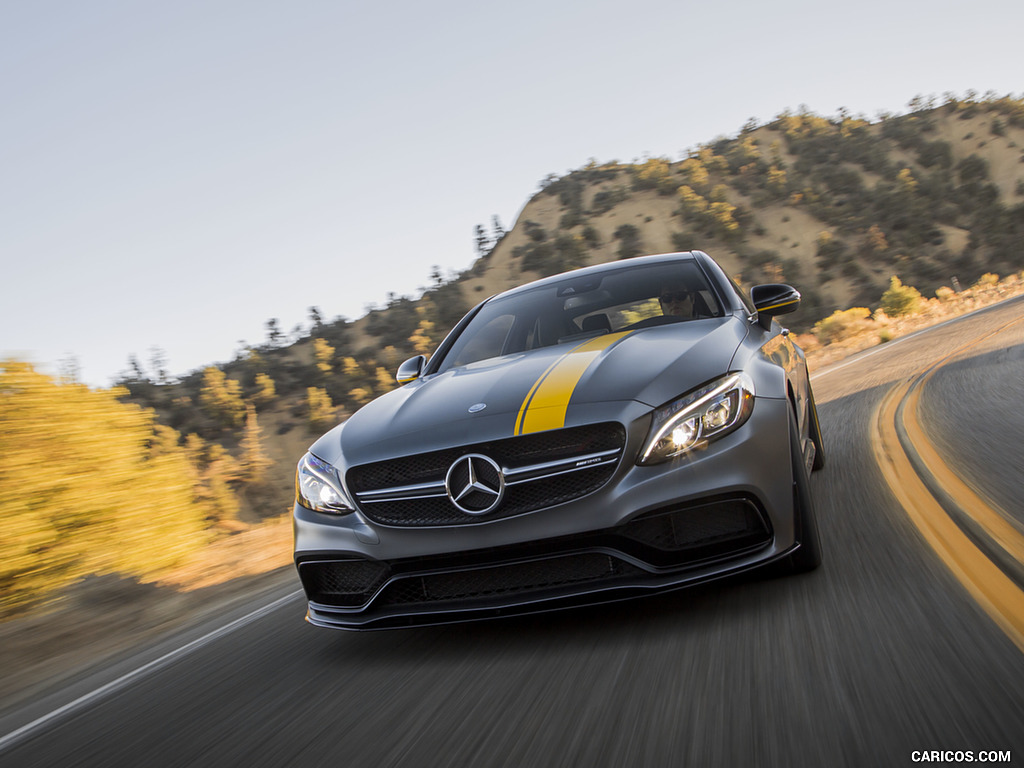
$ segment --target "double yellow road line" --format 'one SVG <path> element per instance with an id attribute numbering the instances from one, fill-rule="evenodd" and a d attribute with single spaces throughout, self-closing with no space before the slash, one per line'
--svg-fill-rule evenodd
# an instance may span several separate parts
<path id="1" fill-rule="evenodd" d="M 1016 319 L 966 346 L 956 350 L 921 372 L 917 377 L 892 389 L 882 401 L 873 419 L 872 444 L 877 461 L 891 490 L 928 543 L 971 595 L 1020 649 L 1024 652 L 1024 591 L 958 525 L 941 502 L 940 497 L 961 516 L 975 535 L 998 560 L 1018 570 L 1024 566 L 1024 533 L 1008 514 L 976 493 L 947 466 L 926 436 L 918 418 L 921 388 L 937 370 L 956 355 L 1023 320 Z M 931 478 L 931 489 L 915 466 L 915 460 Z"/>

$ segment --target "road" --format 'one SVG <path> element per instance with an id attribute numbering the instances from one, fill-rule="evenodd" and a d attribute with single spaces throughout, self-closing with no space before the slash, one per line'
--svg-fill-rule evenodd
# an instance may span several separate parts
<path id="1" fill-rule="evenodd" d="M 884 396 L 941 362 L 922 385 L 918 416 L 938 455 L 985 498 L 1021 519 L 1024 408 L 1024 301 L 1014 301 L 874 350 L 816 375 L 813 382 L 828 453 L 828 467 L 813 477 L 826 562 L 816 573 L 786 578 L 744 577 L 655 598 L 558 614 L 445 627 L 357 635 L 306 626 L 300 597 L 284 598 L 277 606 L 26 731 L 0 748 L 1 766 L 607 766 L 820 766 L 911 765 L 922 749 L 1010 753 L 1012 764 L 1024 764 L 1024 650 L 975 598 L 931 546 L 884 478 L 875 433 Z"/>

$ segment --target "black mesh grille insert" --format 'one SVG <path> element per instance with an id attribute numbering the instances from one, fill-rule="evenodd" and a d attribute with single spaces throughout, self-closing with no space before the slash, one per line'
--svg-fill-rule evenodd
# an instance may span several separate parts
<path id="1" fill-rule="evenodd" d="M 676 551 L 749 537 L 764 539 L 768 533 L 757 510 L 749 501 L 742 499 L 731 499 L 694 507 L 637 518 L 617 529 L 620 534 L 628 538 L 662 551 Z"/>
<path id="2" fill-rule="evenodd" d="M 538 433 L 353 467 L 346 476 L 349 488 L 357 495 L 365 492 L 422 483 L 443 482 L 450 467 L 460 456 L 472 453 L 486 455 L 508 470 L 603 452 L 623 449 L 626 434 L 620 424 L 606 423 Z M 468 524 L 515 515 L 565 502 L 594 492 L 609 480 L 618 463 L 613 461 L 580 470 L 507 486 L 504 499 L 497 509 L 479 518 L 468 515 L 457 508 L 445 497 L 368 502 L 364 500 L 359 503 L 361 511 L 372 520 L 381 524 L 399 526 L 431 526 Z"/>
<path id="3" fill-rule="evenodd" d="M 497 596 L 518 595 L 572 585 L 613 580 L 618 577 L 643 573 L 639 569 L 618 559 L 602 553 L 578 553 L 543 560 L 509 564 L 466 571 L 435 574 L 398 580 L 388 585 L 374 605 L 405 605 L 454 600 L 484 599 Z"/>
<path id="4" fill-rule="evenodd" d="M 365 604 L 387 579 L 389 570 L 385 564 L 366 560 L 354 560 L 352 561 L 312 562 L 301 563 L 298 570 L 301 582 L 310 600 L 329 605 L 356 607 Z"/>

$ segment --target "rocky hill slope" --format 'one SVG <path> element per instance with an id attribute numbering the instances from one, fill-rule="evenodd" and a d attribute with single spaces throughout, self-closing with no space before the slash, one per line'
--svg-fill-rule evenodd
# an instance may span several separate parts
<path id="1" fill-rule="evenodd" d="M 743 285 L 779 281 L 796 284 L 806 299 L 789 326 L 804 332 L 836 310 L 857 305 L 874 309 L 895 274 L 928 297 L 943 286 L 970 286 L 984 274 L 1008 275 L 1024 269 L 1024 100 L 994 97 L 961 99 L 951 96 L 941 104 L 917 98 L 907 114 L 870 121 L 842 113 L 830 119 L 808 113 L 782 114 L 765 125 L 748 124 L 734 137 L 717 139 L 677 160 L 652 156 L 638 163 L 595 162 L 562 176 L 547 177 L 508 230 L 478 228 L 478 259 L 459 276 L 445 281 L 437 271 L 422 297 L 397 296 L 357 321 L 325 321 L 314 307 L 308 334 L 287 344 L 275 338 L 219 368 L 207 368 L 170 385 L 140 375 L 123 382 L 137 402 L 156 409 L 163 424 L 221 442 L 236 456 L 241 453 L 246 404 L 259 419 L 274 486 L 285 488 L 280 495 L 245 491 L 265 514 L 280 508 L 295 458 L 312 436 L 395 384 L 393 373 L 403 358 L 429 352 L 465 311 L 487 296 L 546 274 L 636 255 L 699 248 L 713 254 Z"/>

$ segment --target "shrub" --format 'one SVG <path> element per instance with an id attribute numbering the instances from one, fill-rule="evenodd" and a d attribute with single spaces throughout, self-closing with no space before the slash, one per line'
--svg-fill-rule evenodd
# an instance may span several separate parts
<path id="1" fill-rule="evenodd" d="M 684 218 L 697 218 L 704 214 L 708 208 L 708 204 L 707 200 L 687 185 L 681 185 L 678 190 Z"/>
<path id="2" fill-rule="evenodd" d="M 733 213 L 737 210 L 736 206 L 726 202 L 715 202 L 710 205 L 708 212 L 714 227 L 715 232 L 724 238 L 729 238 L 738 236 L 740 231 L 739 223 L 735 220 Z"/>
<path id="3" fill-rule="evenodd" d="M 813 333 L 822 344 L 829 344 L 845 339 L 866 328 L 871 314 L 869 309 L 861 307 L 856 307 L 846 310 L 836 310 L 829 317 L 819 321 L 813 326 Z"/>
<path id="4" fill-rule="evenodd" d="M 559 228 L 564 230 L 571 229 L 583 222 L 581 214 L 578 210 L 571 210 L 561 216 L 559 223 Z"/>
<path id="5" fill-rule="evenodd" d="M 630 224 L 623 224 L 615 230 L 614 237 L 620 241 L 620 245 L 617 251 L 618 259 L 624 259 L 634 257 L 642 254 L 642 247 L 639 229 L 635 226 Z"/>
<path id="6" fill-rule="evenodd" d="M 620 202 L 624 201 L 628 197 L 628 193 L 620 187 L 601 191 L 595 194 L 590 207 L 591 213 L 598 215 L 608 212 Z"/>
<path id="7" fill-rule="evenodd" d="M 918 159 L 921 165 L 927 168 L 937 166 L 940 168 L 948 168 L 952 166 L 953 160 L 952 146 L 949 142 L 941 141 L 936 141 L 923 144 L 918 155 Z"/>
<path id="8" fill-rule="evenodd" d="M 697 247 L 696 242 L 696 236 L 682 232 L 673 232 L 671 235 L 671 242 L 674 251 L 681 252 L 690 251 Z"/>
<path id="9" fill-rule="evenodd" d="M 847 246 L 845 242 L 835 237 L 829 231 L 824 231 L 818 234 L 817 243 L 817 258 L 819 266 L 823 269 L 827 269 L 847 261 Z"/>
<path id="10" fill-rule="evenodd" d="M 880 307 L 888 317 L 894 317 L 913 314 L 919 311 L 922 299 L 921 295 L 916 288 L 909 286 L 904 286 L 897 276 L 892 276 L 889 287 L 881 297 Z"/>
<path id="11" fill-rule="evenodd" d="M 544 276 L 557 273 L 560 269 L 553 263 L 555 255 L 555 248 L 549 243 L 544 242 L 527 249 L 526 249 L 522 256 L 521 269 L 535 271 Z"/>
<path id="12" fill-rule="evenodd" d="M 996 286 L 999 282 L 999 278 L 997 274 L 991 273 L 984 273 L 979 280 L 976 282 L 975 287 L 985 289 Z"/>
<path id="13" fill-rule="evenodd" d="M 563 234 L 556 239 L 554 244 L 555 250 L 560 260 L 559 271 L 567 269 L 585 266 L 587 262 L 586 256 L 587 248 L 584 237 L 580 235 Z"/>
<path id="14" fill-rule="evenodd" d="M 541 225 L 532 221 L 527 221 L 524 225 L 525 232 L 532 241 L 539 243 L 547 240 L 547 233 Z"/>
<path id="15" fill-rule="evenodd" d="M 582 234 L 585 244 L 591 249 L 599 247 L 602 243 L 602 238 L 598 230 L 592 226 L 589 225 L 583 228 Z"/>
<path id="16" fill-rule="evenodd" d="M 864 271 L 858 263 L 854 261 L 849 261 L 844 263 L 841 269 L 841 272 L 845 277 L 860 281 L 864 279 L 865 275 Z"/>
<path id="17" fill-rule="evenodd" d="M 673 183 L 670 162 L 665 158 L 651 158 L 639 166 L 634 166 L 634 180 L 633 185 L 635 189 L 655 189 L 661 194 L 671 194 L 676 185 Z"/>
<path id="18" fill-rule="evenodd" d="M 322 431 L 335 425 L 336 421 L 336 411 L 326 390 L 314 387 L 308 387 L 306 400 L 308 425 L 313 432 Z"/>
<path id="19" fill-rule="evenodd" d="M 972 154 L 957 164 L 956 168 L 962 183 L 980 182 L 989 178 L 989 167 L 986 160 L 976 155 Z"/>
<path id="20" fill-rule="evenodd" d="M 698 158 L 690 158 L 682 162 L 680 169 L 687 184 L 693 187 L 701 188 L 706 187 L 709 181 L 709 175 L 707 170 Z"/>

